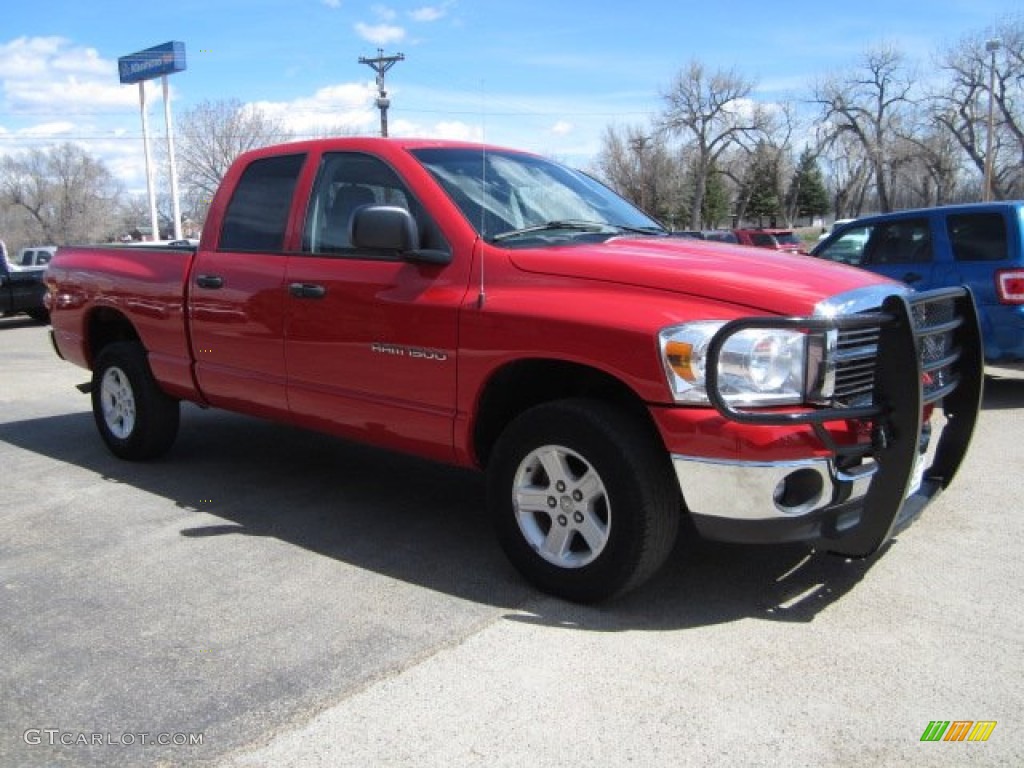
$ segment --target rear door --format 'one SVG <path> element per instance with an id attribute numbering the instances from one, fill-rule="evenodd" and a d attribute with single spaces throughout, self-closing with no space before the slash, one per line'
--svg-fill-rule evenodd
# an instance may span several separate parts
<path id="1" fill-rule="evenodd" d="M 283 249 L 292 209 L 294 193 L 306 154 L 292 154 L 254 159 L 240 174 L 227 207 L 215 250 L 199 249 L 190 278 L 189 303 L 192 349 L 199 386 L 211 405 L 276 418 L 288 417 L 284 342 L 285 278 L 287 259 Z"/>
<path id="2" fill-rule="evenodd" d="M 396 254 L 356 250 L 348 240 L 353 213 L 362 205 L 391 205 L 409 209 L 417 223 L 423 248 L 451 250 L 437 226 L 397 173 L 379 157 L 360 152 L 331 152 L 322 156 L 309 200 L 301 251 L 290 258 L 287 267 L 286 355 L 289 405 L 296 423 L 445 459 L 450 459 L 456 385 L 457 316 L 466 290 L 468 257 L 445 265 L 411 263 Z"/>

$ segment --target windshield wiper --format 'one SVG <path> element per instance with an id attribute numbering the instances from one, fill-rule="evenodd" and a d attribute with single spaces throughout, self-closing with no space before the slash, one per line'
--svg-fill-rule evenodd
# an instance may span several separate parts
<path id="1" fill-rule="evenodd" d="M 614 225 L 610 225 L 605 223 L 580 220 L 555 220 L 538 225 L 502 232 L 492 236 L 491 241 L 497 242 L 533 233 L 556 230 L 568 230 L 590 232 L 598 232 L 610 228 L 619 228 Z"/>
<path id="2" fill-rule="evenodd" d="M 610 224 L 606 226 L 613 227 L 621 231 L 626 232 L 647 235 L 662 235 L 667 234 L 663 228 L 656 226 L 648 226 L 640 227 L 621 224 Z"/>

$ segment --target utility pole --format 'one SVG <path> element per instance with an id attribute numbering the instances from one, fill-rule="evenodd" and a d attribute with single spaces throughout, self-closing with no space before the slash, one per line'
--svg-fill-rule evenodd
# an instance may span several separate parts
<path id="1" fill-rule="evenodd" d="M 990 71 L 986 148 L 984 174 L 983 202 L 992 200 L 993 151 L 993 145 L 995 88 L 996 52 L 1001 48 L 1001 41 L 997 39 L 991 39 L 986 42 L 985 50 L 991 54 Z"/>
<path id="2" fill-rule="evenodd" d="M 381 115 L 381 137 L 388 137 L 387 120 L 387 111 L 390 104 L 385 87 L 385 74 L 396 62 L 404 60 L 404 54 L 400 53 L 392 56 L 384 56 L 383 49 L 379 48 L 377 57 L 371 59 L 364 57 L 359 58 L 359 63 L 369 65 L 376 73 L 376 82 L 379 94 L 376 103 Z"/>

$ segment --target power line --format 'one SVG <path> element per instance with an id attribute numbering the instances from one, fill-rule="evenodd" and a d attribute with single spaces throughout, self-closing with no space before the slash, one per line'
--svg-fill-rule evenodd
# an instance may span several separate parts
<path id="1" fill-rule="evenodd" d="M 392 56 L 384 56 L 383 48 L 378 48 L 378 56 L 372 59 L 360 57 L 357 63 L 369 65 L 376 73 L 376 82 L 379 94 L 376 104 L 381 114 L 381 137 L 388 137 L 387 122 L 387 110 L 390 104 L 385 87 L 385 73 L 399 61 L 405 60 L 404 54 L 400 53 Z"/>

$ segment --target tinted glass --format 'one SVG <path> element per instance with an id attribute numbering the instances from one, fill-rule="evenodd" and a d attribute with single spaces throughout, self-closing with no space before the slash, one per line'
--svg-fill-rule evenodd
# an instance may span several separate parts
<path id="1" fill-rule="evenodd" d="M 266 158 L 254 161 L 245 169 L 229 202 L 222 227 L 219 248 L 223 250 L 276 252 L 282 250 L 290 207 L 297 179 L 306 156 L 298 154 Z"/>
<path id="2" fill-rule="evenodd" d="M 947 222 L 948 233 L 955 259 L 959 261 L 1000 261 L 1008 258 L 1006 222 L 1000 213 L 970 213 L 949 216 Z"/>
<path id="3" fill-rule="evenodd" d="M 922 263 L 931 261 L 932 255 L 929 225 L 927 219 L 902 219 L 876 225 L 870 235 L 864 249 L 864 263 L 874 265 L 914 263 Z"/>

